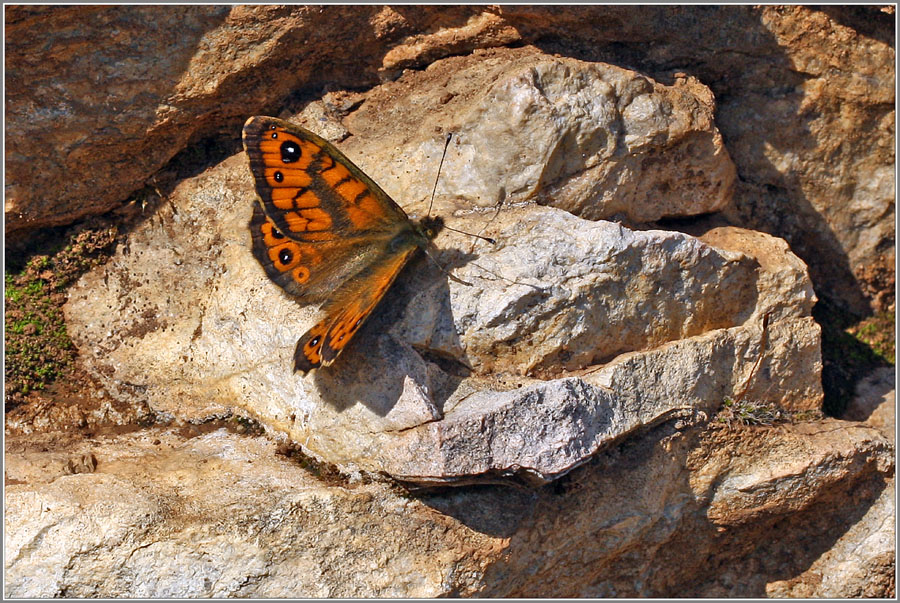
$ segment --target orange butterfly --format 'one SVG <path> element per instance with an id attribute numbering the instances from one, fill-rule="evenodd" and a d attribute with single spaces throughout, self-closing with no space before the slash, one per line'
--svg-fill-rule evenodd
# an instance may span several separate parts
<path id="1" fill-rule="evenodd" d="M 307 303 L 326 302 L 323 308 L 325 317 L 298 340 L 294 355 L 294 370 L 305 373 L 315 368 L 332 364 L 373 310 L 417 248 L 425 248 L 443 227 L 443 220 L 437 216 L 414 221 L 374 182 L 328 141 L 302 128 L 276 118 L 257 116 L 249 118 L 243 127 L 243 144 L 248 157 L 259 199 L 250 222 L 253 253 L 273 281 L 300 301 Z"/>

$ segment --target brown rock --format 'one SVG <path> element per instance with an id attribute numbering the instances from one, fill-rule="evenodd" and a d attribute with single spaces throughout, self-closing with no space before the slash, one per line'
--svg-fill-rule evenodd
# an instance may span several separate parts
<path id="1" fill-rule="evenodd" d="M 501 15 L 518 30 L 523 39 L 546 50 L 584 58 L 640 66 L 641 71 L 662 80 L 675 69 L 692 74 L 712 89 L 718 101 L 716 118 L 740 175 L 735 193 L 735 206 L 728 214 L 734 224 L 782 236 L 809 266 L 817 292 L 859 313 L 888 308 L 893 301 L 893 280 L 880 275 L 894 273 L 894 180 L 895 20 L 878 6 L 832 6 L 817 8 L 801 6 L 615 7 L 502 7 Z"/>
<path id="2" fill-rule="evenodd" d="M 480 7 L 399 10 L 404 27 L 384 27 L 387 19 L 379 7 L 154 6 L 7 8 L 6 82 L 7 86 L 7 191 L 5 209 L 7 233 L 14 236 L 31 229 L 70 223 L 85 216 L 102 213 L 120 204 L 190 142 L 228 130 L 236 133 L 247 117 L 284 100 L 296 89 L 325 85 L 358 86 L 375 83 L 382 56 L 400 34 L 433 25 L 466 25 L 470 16 L 483 13 Z M 474 43 L 456 43 L 454 51 L 470 50 Z"/>
<path id="3" fill-rule="evenodd" d="M 192 140 L 236 129 L 248 115 L 283 102 L 294 90 L 329 85 L 360 87 L 397 76 L 402 69 L 420 68 L 442 57 L 513 43 L 534 43 L 551 53 L 634 66 L 661 81 L 676 81 L 684 72 L 710 88 L 718 99 L 716 118 L 740 173 L 735 204 L 728 216 L 738 224 L 782 236 L 809 265 L 818 290 L 857 312 L 891 307 L 894 246 L 893 17 L 878 7 L 555 7 L 253 7 L 7 7 L 7 231 L 15 238 L 26 229 L 68 222 L 118 205 Z M 29 35 L 40 24 L 42 36 Z"/>

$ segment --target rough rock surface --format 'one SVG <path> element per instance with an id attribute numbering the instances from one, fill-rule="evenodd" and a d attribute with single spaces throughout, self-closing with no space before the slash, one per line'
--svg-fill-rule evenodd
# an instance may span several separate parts
<path id="1" fill-rule="evenodd" d="M 154 429 L 84 440 L 57 434 L 7 438 L 5 560 L 7 597 L 200 597 L 384 597 L 483 596 L 576 597 L 625 596 L 890 596 L 894 586 L 877 580 L 893 574 L 893 447 L 878 431 L 859 423 L 832 420 L 733 430 L 686 420 L 652 429 L 607 452 L 549 487 L 533 490 L 486 486 L 410 494 L 381 482 L 327 482 L 280 454 L 271 440 L 218 430 L 186 436 L 183 430 Z"/>
<path id="2" fill-rule="evenodd" d="M 548 52 L 633 66 L 661 80 L 676 71 L 690 74 L 711 88 L 717 99 L 716 120 L 738 169 L 735 204 L 728 213 L 734 224 L 775 234 L 788 240 L 793 250 L 808 263 L 817 291 L 857 312 L 867 312 L 869 304 L 882 309 L 892 308 L 894 287 L 895 221 L 895 18 L 893 6 L 725 6 L 565 7 L 516 6 L 502 8 L 502 15 L 524 38 Z"/>
<path id="3" fill-rule="evenodd" d="M 354 87 L 376 84 L 382 56 L 403 36 L 432 27 L 458 32 L 455 52 L 506 43 L 504 35 L 493 36 L 489 22 L 475 27 L 468 19 L 485 11 L 478 7 L 449 8 L 437 12 L 413 7 L 396 10 L 373 6 L 315 7 L 245 6 L 181 6 L 175 7 L 101 6 L 35 7 L 6 7 L 7 143 L 5 216 L 7 232 L 22 237 L 35 228 L 65 224 L 84 216 L 102 213 L 121 204 L 183 149 L 203 138 L 236 131 L 247 117 L 283 101 L 295 90 L 335 84 Z"/>
<path id="4" fill-rule="evenodd" d="M 782 236 L 810 266 L 816 289 L 858 312 L 892 306 L 894 285 L 894 9 L 888 6 L 552 7 L 527 6 L 479 7 L 145 7 L 129 7 L 7 7 L 7 191 L 5 209 L 8 235 L 20 240 L 31 228 L 64 223 L 117 206 L 162 168 L 170 158 L 196 139 L 235 131 L 247 116 L 281 104 L 294 90 L 313 90 L 325 84 L 358 88 L 397 77 L 405 69 L 422 68 L 442 58 L 510 44 L 532 43 L 549 53 L 634 67 L 660 81 L 689 84 L 699 78 L 718 98 L 716 118 L 738 167 L 737 193 L 730 217 L 736 224 Z M 639 192 L 644 183 L 615 173 L 633 173 L 636 165 L 614 165 L 608 181 Z M 534 150 L 575 148 L 582 142 L 571 132 Z M 711 142 L 700 137 L 682 138 L 681 157 L 691 163 L 691 151 Z M 638 171 L 652 173 L 652 160 L 664 158 L 650 148 Z M 581 194 L 593 183 L 574 181 L 567 184 Z M 457 102 L 451 85 L 444 98 L 451 107 Z M 714 177 L 694 169 L 692 179 Z M 30 35 L 40 23 L 42 36 Z"/>
<path id="5" fill-rule="evenodd" d="M 610 65 L 549 56 L 530 48 L 482 51 L 433 63 L 428 69 L 380 86 L 367 95 L 366 102 L 344 120 L 355 136 L 346 142 L 347 152 L 366 170 L 381 175 L 388 192 L 411 203 L 428 199 L 432 191 L 434 168 L 445 141 L 435 133 L 452 132 L 454 139 L 445 159 L 437 194 L 468 206 L 493 206 L 535 199 L 592 220 L 620 216 L 636 223 L 720 211 L 728 204 L 735 176 L 734 166 L 713 123 L 714 101 L 709 89 L 693 79 L 681 78 L 668 87 L 632 71 Z M 414 98 L 416 102 L 398 103 L 397 98 Z M 424 166 L 419 163 L 418 157 L 429 157 Z M 309 120 L 308 125 L 315 129 L 320 125 Z"/>
<path id="6" fill-rule="evenodd" d="M 896 435 L 895 413 L 891 410 L 895 405 L 895 371 L 893 367 L 885 367 L 874 371 L 858 385 L 853 402 L 844 414 L 845 420 L 862 421 L 877 429 L 894 444 Z"/>
<path id="7" fill-rule="evenodd" d="M 7 243 L 24 242 L 33 228 L 62 224 L 116 207 L 151 179 L 163 200 L 150 203 L 110 264 L 89 274 L 70 293 L 66 319 L 83 363 L 109 391 L 30 414 L 6 414 L 5 596 L 89 596 L 400 597 L 462 596 L 597 597 L 894 597 L 894 373 L 878 372 L 862 385 L 844 420 L 814 419 L 822 399 L 820 333 L 809 313 L 817 291 L 857 311 L 892 307 L 894 291 L 894 7 L 266 7 L 64 7 L 6 6 L 7 124 Z M 334 141 L 412 213 L 424 214 L 446 133 L 453 132 L 434 207 L 452 226 L 496 237 L 497 246 L 445 232 L 434 254 L 441 266 L 472 284 L 463 287 L 423 257 L 410 265 L 335 369 L 301 379 L 289 371 L 294 342 L 314 321 L 315 309 L 298 306 L 267 280 L 249 252 L 246 226 L 253 194 L 245 159 L 233 145 L 248 114 L 290 117 Z M 720 406 L 741 401 L 767 426 L 745 426 Z M 267 434 L 234 433 L 235 415 L 258 418 Z M 186 156 L 212 146 L 217 159 L 201 174 Z M 405 482 L 456 487 L 411 492 L 377 474 Z"/>
<path id="8" fill-rule="evenodd" d="M 86 276 L 72 292 L 65 311 L 71 332 L 92 372 L 117 396 L 145 400 L 160 414 L 198 421 L 242 409 L 269 427 L 285 433 L 315 455 L 349 470 L 384 472 L 409 481 L 430 482 L 519 474 L 542 481 L 560 476 L 623 435 L 687 409 L 711 410 L 749 381 L 764 337 L 759 327 L 767 314 L 770 320 L 765 368 L 750 381 L 763 397 L 793 410 L 817 408 L 821 402 L 818 329 L 808 316 L 815 298 L 803 264 L 775 239 L 725 228 L 708 234 L 731 250 L 721 250 L 687 234 L 662 231 L 632 231 L 614 223 L 586 221 L 559 209 L 538 206 L 502 207 L 492 213 L 459 212 L 469 198 L 493 198 L 494 179 L 472 178 L 460 198 L 437 200 L 436 211 L 455 216 L 455 227 L 489 234 L 499 242 L 493 246 L 451 233 L 438 239 L 435 259 L 470 284 L 452 281 L 422 260 L 403 279 L 336 365 L 304 379 L 290 372 L 294 342 L 311 324 L 311 307 L 300 310 L 269 281 L 248 250 L 247 224 L 253 197 L 246 160 L 242 154 L 176 188 L 161 211 L 130 233 L 128 244 L 106 266 Z M 461 78 L 454 89 L 480 110 L 461 113 L 460 131 L 493 130 L 504 116 L 485 109 L 501 91 L 516 98 L 521 75 L 563 70 L 577 75 L 568 86 L 574 98 L 585 88 L 638 80 L 608 69 L 516 52 L 483 57 L 479 63 L 498 85 L 484 89 L 481 77 Z M 512 130 L 508 142 L 495 144 L 497 156 L 518 148 L 535 148 L 558 131 L 585 131 L 596 116 L 569 108 L 552 120 L 535 119 L 530 130 Z M 632 165 L 650 142 L 668 140 L 642 124 L 655 121 L 651 113 L 636 114 L 622 110 L 618 139 L 629 141 L 618 162 Z M 415 103 L 406 115 L 398 102 L 389 120 L 402 125 L 368 156 L 387 157 L 396 140 L 422 136 Z M 432 88 L 430 77 L 412 75 L 400 82 L 411 99 Z M 508 165 L 503 174 L 526 173 L 529 159 L 547 173 L 547 157 L 541 153 Z M 676 191 L 681 172 L 673 165 L 655 174 L 662 188 Z M 382 115 L 365 102 L 348 122 L 370 132 L 366 119 Z M 423 172 L 429 155 L 410 151 L 409 172 Z M 711 144 L 696 163 L 718 165 L 721 148 Z M 364 166 L 377 182 L 391 182 L 389 168 Z M 685 101 L 659 114 L 689 114 L 698 103 Z M 710 198 L 729 190 L 707 183 Z M 428 128 L 434 148 L 444 137 Z M 566 374 L 591 367 L 586 375 Z M 644 92 L 655 88 L 641 79 Z"/>

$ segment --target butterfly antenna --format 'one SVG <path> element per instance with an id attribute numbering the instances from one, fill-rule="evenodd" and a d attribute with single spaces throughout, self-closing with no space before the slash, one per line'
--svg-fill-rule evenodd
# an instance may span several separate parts
<path id="1" fill-rule="evenodd" d="M 445 224 L 442 228 L 448 230 L 480 239 L 481 239 L 492 244 L 496 244 L 496 240 L 492 238 L 483 236 L 478 234 L 471 233 L 450 227 Z"/>
<path id="2" fill-rule="evenodd" d="M 452 131 L 446 135 L 444 147 L 438 170 L 434 184 L 428 211 L 426 215 L 430 216 L 433 205 L 437 185 L 442 168 L 443 163 L 452 137 Z M 494 239 L 460 230 L 444 225 L 443 228 L 451 231 L 481 239 L 492 244 L 497 243 Z"/>
<path id="3" fill-rule="evenodd" d="M 426 215 L 430 216 L 436 191 L 436 189 L 440 174 L 449 144 L 452 137 L 452 132 L 446 135 L 445 143 L 442 154 L 432 193 L 428 211 Z"/>
<path id="4" fill-rule="evenodd" d="M 495 221 L 499 214 L 503 204 L 505 196 L 505 189 L 501 189 L 502 197 L 498 200 L 497 207 L 496 205 L 497 210 L 492 217 L 485 226 L 483 226 L 480 232 L 483 232 L 485 228 Z M 494 239 L 489 239 L 492 244 L 496 242 L 492 240 Z M 471 249 L 474 250 L 474 241 Z"/>
<path id="5" fill-rule="evenodd" d="M 546 287 L 542 287 L 529 283 L 522 282 L 517 280 L 507 278 L 497 273 L 474 262 L 470 262 L 471 265 L 479 269 L 496 277 L 496 279 L 505 281 L 511 284 L 515 284 L 530 287 L 538 291 L 542 291 L 546 290 Z"/>

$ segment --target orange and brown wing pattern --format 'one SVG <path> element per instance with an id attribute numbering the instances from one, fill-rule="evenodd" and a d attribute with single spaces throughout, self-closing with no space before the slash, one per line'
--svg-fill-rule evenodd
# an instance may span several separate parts
<path id="1" fill-rule="evenodd" d="M 256 116 L 244 124 L 243 138 L 258 196 L 250 223 L 253 253 L 271 280 L 305 303 L 328 301 L 324 308 L 325 318 L 300 338 L 295 351 L 295 370 L 305 372 L 333 362 L 372 312 L 416 248 L 427 244 L 436 234 L 442 224 L 437 218 L 415 225 L 397 204 L 376 184 L 330 143 L 307 130 L 275 118 Z"/>
<path id="2" fill-rule="evenodd" d="M 363 235 L 369 232 L 392 231 L 409 219 L 397 204 L 335 147 L 315 134 L 288 122 L 268 117 L 257 116 L 249 118 L 243 128 L 243 140 L 264 212 L 282 234 L 291 239 L 313 243 Z"/>
<path id="3" fill-rule="evenodd" d="M 294 370 L 303 374 L 320 366 L 330 366 L 371 314 L 415 250 L 416 245 L 409 245 L 403 249 L 385 254 L 335 294 L 325 308 L 325 317 L 298 340 L 294 357 Z"/>
<path id="4" fill-rule="evenodd" d="M 345 282 L 374 262 L 389 245 L 389 239 L 383 235 L 367 237 L 345 238 L 314 242 L 298 240 L 284 235 L 271 219 L 264 212 L 260 203 L 254 203 L 253 213 L 249 226 L 252 242 L 252 251 L 270 279 L 300 301 L 306 303 L 318 303 L 333 296 L 334 292 Z"/>
<path id="5" fill-rule="evenodd" d="M 323 291 L 316 292 L 317 287 L 313 287 L 317 280 L 312 278 L 314 274 L 318 274 L 323 262 L 322 251 L 329 251 L 323 247 L 297 241 L 286 237 L 264 213 L 259 203 L 254 203 L 253 215 L 250 224 L 253 254 L 263 267 L 269 278 L 288 292 L 305 301 L 321 301 L 328 293 Z"/>

